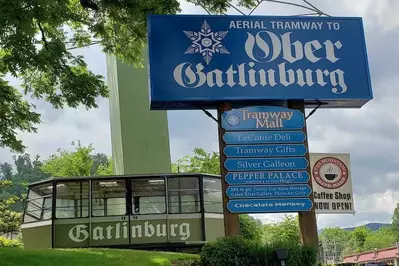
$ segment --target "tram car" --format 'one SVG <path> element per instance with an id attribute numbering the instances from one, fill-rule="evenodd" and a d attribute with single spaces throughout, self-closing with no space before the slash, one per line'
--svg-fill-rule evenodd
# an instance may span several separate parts
<path id="1" fill-rule="evenodd" d="M 205 242 L 214 240 L 224 235 L 223 206 L 220 176 L 201 174 L 164 174 L 160 175 L 134 175 L 112 176 L 53 178 L 48 180 L 30 184 L 26 201 L 21 228 L 25 248 L 32 249 L 101 247 L 112 248 L 168 249 L 200 248 Z"/>

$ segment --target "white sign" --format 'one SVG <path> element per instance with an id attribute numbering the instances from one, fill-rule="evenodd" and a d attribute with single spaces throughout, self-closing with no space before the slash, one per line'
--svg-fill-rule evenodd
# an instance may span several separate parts
<path id="1" fill-rule="evenodd" d="M 350 154 L 332 153 L 310 153 L 310 159 L 313 193 L 316 213 L 333 214 L 338 214 L 347 213 L 351 214 L 355 213 L 354 209 L 352 185 L 350 171 Z"/>

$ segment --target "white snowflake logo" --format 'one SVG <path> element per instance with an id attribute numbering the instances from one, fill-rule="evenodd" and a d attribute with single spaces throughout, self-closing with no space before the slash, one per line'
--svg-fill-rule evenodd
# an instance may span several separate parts
<path id="1" fill-rule="evenodd" d="M 214 53 L 227 54 L 231 53 L 225 48 L 221 42 L 225 37 L 229 31 L 212 32 L 210 27 L 206 21 L 203 22 L 200 32 L 188 31 L 183 31 L 189 39 L 193 42 L 186 51 L 185 54 L 191 54 L 200 53 L 203 57 L 208 66 L 210 62 Z"/>

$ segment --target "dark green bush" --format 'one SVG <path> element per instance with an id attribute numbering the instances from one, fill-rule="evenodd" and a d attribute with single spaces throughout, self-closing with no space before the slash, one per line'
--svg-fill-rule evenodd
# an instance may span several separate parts
<path id="1" fill-rule="evenodd" d="M 286 266 L 313 266 L 317 259 L 316 251 L 312 247 L 302 246 L 295 242 L 281 243 L 275 243 L 272 245 L 268 245 L 261 243 L 258 241 L 249 240 L 242 236 L 232 236 L 228 237 L 223 237 L 213 242 L 206 243 L 201 252 L 201 262 L 203 266 L 275 266 L 280 265 L 275 253 L 276 248 L 289 248 L 289 256 L 286 262 Z"/>
<path id="2" fill-rule="evenodd" d="M 253 245 L 256 243 L 241 236 L 233 236 L 231 237 L 224 237 L 220 238 L 216 241 L 207 243 L 203 248 L 201 252 L 201 261 L 202 265 L 207 266 L 226 266 L 235 265 L 246 266 L 253 265 L 251 260 L 251 256 L 247 255 L 251 253 L 251 249 L 254 249 Z"/>

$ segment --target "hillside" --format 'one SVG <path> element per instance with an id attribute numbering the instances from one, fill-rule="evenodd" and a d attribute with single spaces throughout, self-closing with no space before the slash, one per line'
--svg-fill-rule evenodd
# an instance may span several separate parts
<path id="1" fill-rule="evenodd" d="M 364 226 L 368 228 L 372 231 L 377 231 L 379 229 L 384 226 L 388 226 L 391 224 L 377 223 L 367 223 L 369 224 L 361 225 Z M 346 228 L 341 228 L 348 231 L 352 231 L 356 228 L 358 227 L 350 227 Z M 322 233 L 323 229 L 321 229 L 319 230 L 318 231 L 319 234 Z M 361 227 L 361 226 L 357 226 L 360 227 Z"/>
<path id="2" fill-rule="evenodd" d="M 389 224 L 377 223 L 369 223 L 364 225 L 362 225 L 368 228 L 372 231 L 376 231 L 380 229 L 381 227 L 385 226 L 389 226 Z M 355 229 L 357 227 L 351 227 L 347 228 L 343 228 L 344 230 L 351 231 Z M 360 225 L 359 227 L 361 227 Z"/>
<path id="3" fill-rule="evenodd" d="M 46 250 L 36 251 L 13 248 L 0 248 L 0 266 L 45 266 L 62 265 L 85 266 L 170 266 L 179 259 L 192 260 L 198 258 L 198 255 L 174 253 L 157 252 L 107 249 L 80 249 L 58 250 Z"/>

